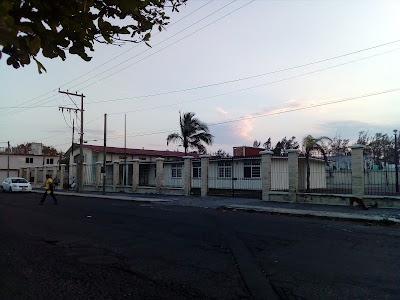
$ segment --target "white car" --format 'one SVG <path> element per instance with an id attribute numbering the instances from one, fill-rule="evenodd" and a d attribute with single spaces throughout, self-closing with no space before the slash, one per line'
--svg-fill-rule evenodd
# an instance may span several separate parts
<path id="1" fill-rule="evenodd" d="M 2 186 L 3 192 L 15 192 L 19 191 L 24 192 L 30 192 L 32 191 L 32 187 L 30 183 L 24 178 L 18 177 L 11 177 L 7 178 L 3 181 Z"/>

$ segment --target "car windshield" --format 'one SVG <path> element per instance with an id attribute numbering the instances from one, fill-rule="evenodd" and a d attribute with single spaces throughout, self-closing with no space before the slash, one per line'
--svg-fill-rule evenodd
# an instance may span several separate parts
<path id="1" fill-rule="evenodd" d="M 19 179 L 12 179 L 12 183 L 28 183 L 26 179 L 21 179 L 23 178 Z"/>

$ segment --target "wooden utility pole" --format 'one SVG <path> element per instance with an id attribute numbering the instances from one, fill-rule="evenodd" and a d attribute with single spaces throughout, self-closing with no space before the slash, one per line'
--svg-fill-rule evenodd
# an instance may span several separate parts
<path id="1" fill-rule="evenodd" d="M 76 108 L 64 107 L 60 106 L 58 110 L 65 111 L 63 110 L 78 112 L 76 111 L 80 111 L 81 115 L 80 122 L 81 120 L 80 133 L 80 153 L 77 168 L 77 191 L 82 193 L 83 189 L 83 159 L 84 161 L 83 154 L 83 138 L 84 132 L 83 127 L 84 117 L 83 112 L 84 114 L 84 100 L 85 96 L 82 94 L 80 95 L 76 93 L 71 93 L 67 91 L 63 91 L 59 90 L 59 93 L 65 94 L 70 96 L 74 96 L 81 97 L 81 108 Z"/>

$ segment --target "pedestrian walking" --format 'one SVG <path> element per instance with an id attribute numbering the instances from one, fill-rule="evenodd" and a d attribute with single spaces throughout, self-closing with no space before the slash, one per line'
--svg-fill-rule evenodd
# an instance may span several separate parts
<path id="1" fill-rule="evenodd" d="M 48 194 L 53 198 L 54 204 L 58 204 L 57 200 L 53 192 L 54 188 L 54 185 L 53 180 L 50 175 L 47 174 L 46 177 L 46 181 L 44 186 L 46 190 L 39 204 L 42 206 Z"/>
<path id="2" fill-rule="evenodd" d="M 60 182 L 57 176 L 58 175 L 56 175 L 53 180 L 54 185 L 54 189 L 58 189 L 58 187 Z"/>

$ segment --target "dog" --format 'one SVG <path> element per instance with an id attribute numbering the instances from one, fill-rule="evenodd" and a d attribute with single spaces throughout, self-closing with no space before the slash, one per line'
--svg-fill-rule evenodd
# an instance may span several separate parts
<path id="1" fill-rule="evenodd" d="M 368 209 L 365 205 L 362 198 L 354 197 L 349 197 L 350 207 L 352 208 L 355 201 L 363 210 L 368 210 Z"/>

